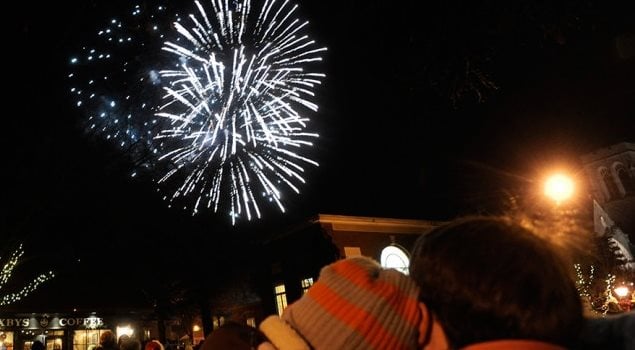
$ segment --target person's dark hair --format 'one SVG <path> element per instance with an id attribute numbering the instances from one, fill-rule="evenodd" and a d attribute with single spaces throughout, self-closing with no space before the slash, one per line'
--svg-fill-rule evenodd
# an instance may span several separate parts
<path id="1" fill-rule="evenodd" d="M 245 350 L 256 349 L 260 343 L 267 341 L 266 336 L 256 328 L 243 324 L 233 322 L 229 321 L 209 334 L 201 346 L 200 350 L 222 350 L 226 349 L 241 350 Z"/>
<path id="2" fill-rule="evenodd" d="M 418 238 L 413 249 L 410 266 L 410 274 L 421 289 L 420 298 L 438 318 L 452 346 L 459 348 L 470 344 L 499 339 L 532 339 L 568 346 L 575 342 L 583 321 L 581 302 L 567 266 L 555 247 L 529 230 L 507 218 L 481 217 L 459 219 L 434 229 Z"/>
<path id="3" fill-rule="evenodd" d="M 110 330 L 106 330 L 101 333 L 100 338 L 100 345 L 105 348 L 116 348 L 117 346 L 117 340 L 114 333 Z"/>
<path id="4" fill-rule="evenodd" d="M 45 348 L 44 344 L 40 341 L 38 340 L 34 340 L 31 346 L 31 350 L 44 350 Z"/>
<path id="5" fill-rule="evenodd" d="M 130 336 L 126 334 L 122 334 L 124 335 L 119 336 L 117 343 L 119 347 L 120 346 L 121 348 L 121 344 L 126 341 L 130 339 Z"/>
<path id="6" fill-rule="evenodd" d="M 141 350 L 141 344 L 138 340 L 129 337 L 121 339 L 121 336 L 120 339 L 121 341 L 119 345 L 120 350 Z"/>

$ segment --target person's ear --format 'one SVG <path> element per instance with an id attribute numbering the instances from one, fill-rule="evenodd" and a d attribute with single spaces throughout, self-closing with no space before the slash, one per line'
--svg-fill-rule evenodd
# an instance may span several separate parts
<path id="1" fill-rule="evenodd" d="M 433 314 L 429 310 L 426 305 L 420 302 L 419 307 L 421 314 L 421 322 L 419 328 L 419 332 L 418 345 L 419 349 L 428 350 L 447 350 L 450 348 L 445 334 L 441 325 Z"/>
<path id="2" fill-rule="evenodd" d="M 257 348 L 257 350 L 276 350 L 278 349 L 269 342 L 264 342 L 260 344 L 259 344 Z"/>

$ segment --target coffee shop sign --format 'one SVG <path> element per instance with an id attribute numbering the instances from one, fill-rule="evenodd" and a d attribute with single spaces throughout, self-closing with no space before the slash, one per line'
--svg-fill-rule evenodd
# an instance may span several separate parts
<path id="1" fill-rule="evenodd" d="M 57 325 L 53 324 L 51 328 L 64 327 L 74 327 L 97 328 L 104 325 L 102 318 L 98 317 L 76 318 L 68 318 L 64 317 L 60 318 L 54 318 L 50 321 L 48 317 L 43 317 L 38 320 L 39 326 L 46 328 L 53 323 L 57 323 Z M 33 319 L 25 318 L 0 318 L 0 327 L 14 327 L 29 328 Z"/>

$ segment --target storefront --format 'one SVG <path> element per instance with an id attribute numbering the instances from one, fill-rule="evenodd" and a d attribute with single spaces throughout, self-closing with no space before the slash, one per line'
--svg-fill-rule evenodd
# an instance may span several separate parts
<path id="1" fill-rule="evenodd" d="M 134 336 L 141 341 L 145 340 L 156 334 L 156 323 L 150 320 L 134 319 L 127 317 L 106 316 L 94 313 L 82 316 L 58 314 L 34 314 L 26 314 L 0 315 L 0 350 L 30 350 L 33 341 L 38 340 L 45 344 L 47 350 L 91 350 L 98 345 L 100 336 L 105 330 L 110 330 L 116 333 L 118 337 L 124 334 Z"/>

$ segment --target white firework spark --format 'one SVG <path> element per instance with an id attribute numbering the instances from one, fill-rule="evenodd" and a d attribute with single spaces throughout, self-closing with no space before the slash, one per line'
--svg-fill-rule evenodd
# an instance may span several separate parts
<path id="1" fill-rule="evenodd" d="M 181 17 L 163 4 L 148 8 L 137 5 L 131 13 L 121 19 L 114 19 L 98 31 L 97 44 L 84 46 L 80 53 L 71 58 L 71 91 L 77 106 L 88 116 L 86 129 L 114 142 L 125 150 L 139 169 L 151 172 L 170 205 L 182 204 L 194 214 L 206 207 L 216 212 L 227 211 L 233 223 L 240 217 L 251 219 L 262 215 L 262 202 L 271 203 L 281 211 L 285 211 L 283 194 L 288 190 L 299 193 L 306 167 L 319 165 L 306 154 L 319 134 L 310 131 L 308 113 L 315 113 L 319 107 L 312 101 L 315 89 L 325 76 L 315 70 L 326 48 L 318 46 L 307 34 L 308 22 L 295 18 L 299 7 L 284 0 L 264 0 L 263 6 L 252 6 L 251 0 L 207 0 L 194 3 L 194 14 Z"/>
<path id="2" fill-rule="evenodd" d="M 281 211 L 285 211 L 282 195 L 285 187 L 299 193 L 298 184 L 306 182 L 302 176 L 305 165 L 318 166 L 316 162 L 302 155 L 302 151 L 319 135 L 307 131 L 308 120 L 303 113 L 307 110 L 315 112 L 319 108 L 310 99 L 314 96 L 313 89 L 320 84 L 323 74 L 306 70 L 309 64 L 322 60 L 319 54 L 327 49 L 319 47 L 304 32 L 308 24 L 293 17 L 297 7 L 288 2 L 266 1 L 257 15 L 252 16 L 250 0 L 211 0 L 211 17 L 202 3 L 196 1 L 197 14 L 189 16 L 188 25 L 176 21 L 175 27 L 182 39 L 180 43 L 166 42 L 162 49 L 173 55 L 178 63 L 175 68 L 161 70 L 161 80 L 168 82 L 164 88 L 164 103 L 156 115 L 166 120 L 156 138 L 163 141 L 161 160 L 169 160 L 173 167 L 159 180 L 160 184 L 178 180 L 180 184 L 167 200 L 171 201 L 179 197 L 195 196 L 194 213 L 203 205 L 218 212 L 225 198 L 229 199 L 228 209 L 233 221 L 243 213 L 249 219 L 262 216 L 257 197 L 263 197 L 276 204 Z"/>
<path id="3" fill-rule="evenodd" d="M 165 5 L 158 5 L 148 8 L 137 5 L 130 12 L 113 18 L 97 30 L 96 37 L 70 58 L 71 71 L 68 77 L 71 83 L 70 91 L 74 99 L 74 103 L 85 115 L 85 129 L 87 133 L 100 136 L 121 148 L 132 160 L 135 164 L 150 168 L 155 160 L 153 155 L 159 153 L 159 145 L 155 144 L 153 130 L 160 119 L 153 116 L 160 102 L 160 84 L 158 72 L 154 69 L 156 52 L 159 51 L 172 22 L 180 19 L 179 14 L 170 14 Z"/>

